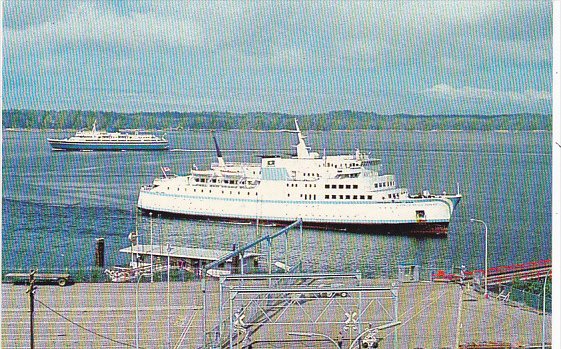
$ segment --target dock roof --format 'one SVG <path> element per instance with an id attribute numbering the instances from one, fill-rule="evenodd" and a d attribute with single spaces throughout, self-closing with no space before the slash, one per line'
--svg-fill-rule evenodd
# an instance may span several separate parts
<path id="1" fill-rule="evenodd" d="M 173 246 L 170 246 L 169 257 L 174 258 L 214 261 L 218 260 L 222 257 L 232 252 L 228 250 L 222 250 L 198 248 Z M 130 253 L 146 256 L 152 255 L 158 257 L 168 257 L 167 245 L 134 245 L 118 250 L 122 253 L 132 254 Z M 245 253 L 243 258 L 251 258 L 259 256 L 261 254 L 255 253 Z M 227 260 L 231 262 L 231 259 Z"/>

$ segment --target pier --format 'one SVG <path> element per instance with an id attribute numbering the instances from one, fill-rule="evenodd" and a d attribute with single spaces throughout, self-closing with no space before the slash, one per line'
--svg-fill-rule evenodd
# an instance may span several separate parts
<path id="1" fill-rule="evenodd" d="M 515 280 L 525 281 L 541 279 L 552 276 L 552 260 L 541 260 L 504 266 L 500 266 L 488 268 L 486 275 L 485 269 L 479 269 L 471 271 L 466 270 L 458 274 L 448 274 L 441 270 L 432 275 L 433 281 L 454 282 L 472 282 L 477 285 L 482 285 L 487 274 L 487 282 L 488 286 L 502 285 L 511 283 Z"/>
<path id="2" fill-rule="evenodd" d="M 77 284 L 65 287 L 53 286 L 39 286 L 35 295 L 35 345 L 39 348 L 87 347 L 92 348 L 203 348 L 203 298 L 200 281 L 185 282 L 172 282 L 168 291 L 167 282 Z M 542 340 L 542 325 L 545 321 L 545 340 L 548 348 L 551 341 L 551 314 L 510 303 L 506 303 L 494 297 L 486 299 L 479 293 L 455 283 L 420 282 L 399 284 L 397 290 L 397 317 L 399 325 L 377 331 L 376 335 L 380 340 L 379 348 L 459 348 L 484 348 L 473 343 L 503 343 L 502 348 L 527 348 L 531 345 L 539 346 Z M 340 290 L 324 281 L 316 281 L 314 292 L 308 287 L 305 293 L 318 296 L 303 296 L 298 304 L 293 296 L 292 306 L 278 303 L 280 296 L 288 290 L 279 288 L 266 311 L 275 326 L 257 325 L 249 314 L 244 318 L 234 316 L 233 348 L 242 348 L 250 344 L 255 348 L 335 348 L 329 339 L 317 335 L 304 337 L 289 334 L 289 332 L 313 333 L 310 327 L 292 325 L 286 320 L 317 318 L 329 303 L 339 310 L 329 314 L 329 319 L 315 331 L 337 341 L 340 331 L 344 349 L 357 337 L 359 314 L 346 316 L 353 299 L 360 301 L 358 293 L 335 296 Z M 2 349 L 29 347 L 29 306 L 25 286 L 4 284 L 2 288 Z M 208 301 L 214 305 L 207 309 L 206 320 L 208 326 L 219 321 L 220 281 L 213 279 L 206 284 Z M 385 292 L 393 287 L 395 280 L 367 279 L 360 282 L 364 292 L 364 308 L 376 294 L 366 295 L 367 290 Z M 377 325 L 391 322 L 389 316 L 377 311 L 363 313 L 363 321 Z M 241 328 L 252 334 L 248 342 L 234 341 Z M 392 299 L 385 299 L 386 304 L 393 310 Z M 246 279 L 246 287 L 253 285 Z M 245 297 L 256 297 L 245 292 Z"/>
<path id="3" fill-rule="evenodd" d="M 515 280 L 525 281 L 530 280 L 542 279 L 546 276 L 551 277 L 552 273 L 552 264 L 551 260 L 540 260 L 542 261 L 531 262 L 506 266 L 500 266 L 487 269 L 488 285 L 495 285 L 511 283 Z M 472 274 L 481 278 L 485 276 L 485 270 L 475 270 Z"/>
<path id="4" fill-rule="evenodd" d="M 526 348 L 541 345 L 550 347 L 552 335 L 551 314 L 544 311 L 547 307 L 533 308 L 503 296 L 479 292 L 482 275 L 496 283 L 517 279 L 534 279 L 551 275 L 551 261 L 543 261 L 472 271 L 463 270 L 460 275 L 437 272 L 430 282 L 418 279 L 418 266 L 401 266 L 399 279 L 374 278 L 366 279 L 359 273 L 308 273 L 302 270 L 302 224 L 299 220 L 273 234 L 266 235 L 231 251 L 156 245 L 133 245 L 120 251 L 129 254 L 140 272 L 117 283 L 78 283 L 68 287 L 38 286 L 30 299 L 25 286 L 4 284 L 2 288 L 2 348 L 28 347 L 32 338 L 38 348 L 80 347 L 103 348 L 275 348 L 425 348 Z M 165 276 L 171 267 L 180 265 L 194 268 L 196 280 L 184 282 L 172 282 Z M 291 252 L 278 261 L 273 260 L 273 250 L 278 248 Z M 31 304 L 34 309 L 34 324 L 30 327 L 29 310 Z M 161 273 L 163 282 L 153 282 L 154 273 Z M 266 256 L 258 268 L 254 263 L 258 256 Z"/>

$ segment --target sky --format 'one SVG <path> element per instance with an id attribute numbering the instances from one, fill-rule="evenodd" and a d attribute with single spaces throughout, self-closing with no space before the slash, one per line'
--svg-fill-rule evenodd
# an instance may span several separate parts
<path id="1" fill-rule="evenodd" d="M 311 1 L 210 2 L 204 1 L 47 1 L 3 0 L 2 109 L 95 110 L 125 112 L 170 111 L 277 112 L 295 114 L 309 114 L 340 110 L 352 110 L 391 114 L 471 114 L 552 113 L 552 1 L 396 1 L 359 2 Z"/>

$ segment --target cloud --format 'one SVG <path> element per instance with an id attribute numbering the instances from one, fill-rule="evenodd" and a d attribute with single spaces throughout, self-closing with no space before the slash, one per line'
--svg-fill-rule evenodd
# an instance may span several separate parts
<path id="1" fill-rule="evenodd" d="M 417 2 L 362 2 L 284 1 L 246 2 L 126 1 L 99 0 L 83 1 L 39 1 L 7 0 L 4 4 L 4 98 L 8 106 L 22 88 L 42 90 L 64 87 L 68 91 L 86 88 L 93 94 L 101 87 L 108 87 L 107 97 L 127 90 L 146 94 L 138 99 L 127 99 L 127 108 L 145 98 L 159 98 L 161 105 L 172 102 L 166 95 L 178 96 L 173 100 L 189 99 L 193 93 L 206 105 L 218 104 L 252 108 L 259 104 L 278 110 L 289 103 L 296 108 L 296 100 L 306 109 L 306 100 L 318 96 L 313 108 L 333 108 L 329 101 L 336 98 L 338 107 L 352 110 L 360 101 L 360 108 L 375 109 L 381 96 L 422 91 L 445 98 L 446 93 L 464 98 L 507 98 L 511 100 L 544 100 L 543 94 L 550 82 L 551 42 L 549 2 L 457 1 Z M 97 100 L 83 91 L 83 100 Z M 501 93 L 484 89 L 495 85 Z"/>
<path id="2" fill-rule="evenodd" d="M 453 87 L 446 84 L 439 84 L 422 91 L 422 93 L 432 97 L 448 99 L 460 99 L 483 100 L 508 100 L 516 102 L 525 102 L 551 100 L 551 93 L 547 91 L 538 91 L 531 89 L 522 92 L 508 91 L 496 91 L 489 89 L 484 89 L 466 86 L 458 88 Z"/>
<path id="3" fill-rule="evenodd" d="M 132 13 L 125 15 L 106 9 L 101 9 L 93 3 L 78 3 L 71 9 L 67 9 L 64 16 L 58 16 L 51 21 L 46 18 L 32 26 L 24 26 L 8 27 L 5 33 L 6 46 L 12 49 L 31 49 L 35 47 L 63 46 L 76 47 L 87 45 L 98 45 L 102 47 L 112 46 L 117 47 L 152 47 L 161 44 L 175 46 L 196 44 L 201 37 L 200 29 L 181 18 L 154 16 L 148 13 Z"/>

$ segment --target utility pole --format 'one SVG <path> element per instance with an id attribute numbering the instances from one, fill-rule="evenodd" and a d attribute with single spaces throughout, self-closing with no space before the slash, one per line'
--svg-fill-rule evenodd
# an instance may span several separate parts
<path id="1" fill-rule="evenodd" d="M 36 271 L 35 270 L 31 270 L 29 274 L 29 287 L 25 293 L 29 293 L 30 301 L 30 349 L 34 349 L 34 296 L 36 288 L 35 283 L 35 275 Z"/>

